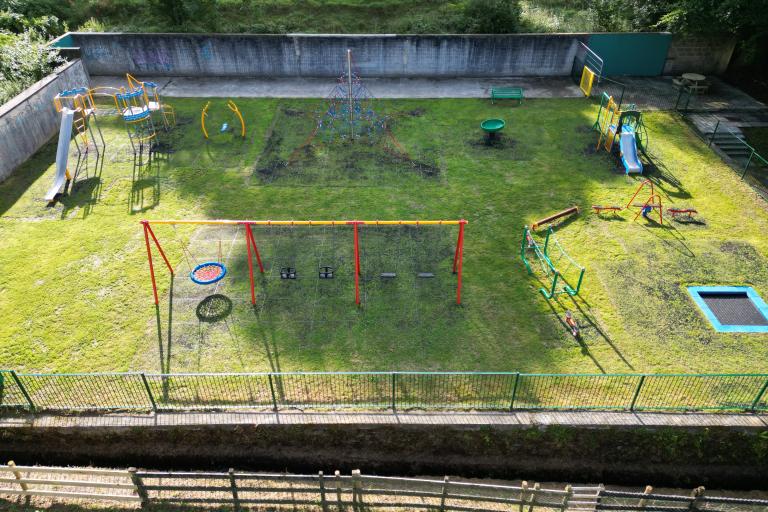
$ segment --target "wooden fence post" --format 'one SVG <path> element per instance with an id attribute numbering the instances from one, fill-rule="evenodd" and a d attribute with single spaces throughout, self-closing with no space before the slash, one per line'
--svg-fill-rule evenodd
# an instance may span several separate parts
<path id="1" fill-rule="evenodd" d="M 359 469 L 357 469 L 352 471 L 353 487 L 353 506 L 356 510 L 360 508 L 362 504 L 362 496 L 361 473 Z"/>
<path id="2" fill-rule="evenodd" d="M 442 492 L 440 506 L 440 510 L 444 512 L 445 508 L 446 497 L 448 493 L 449 478 L 450 477 L 446 476 L 444 478 L 444 482 L 442 488 Z"/>
<path id="3" fill-rule="evenodd" d="M 528 488 L 528 482 L 526 481 L 522 481 L 521 486 L 520 501 L 519 508 L 519 512 L 523 512 L 526 501 L 526 492 Z"/>
<path id="4" fill-rule="evenodd" d="M 131 480 L 141 501 L 141 507 L 143 508 L 149 504 L 149 499 L 148 494 L 145 488 L 142 480 L 137 474 L 137 469 L 134 467 L 130 467 L 128 470 Z"/>
<path id="5" fill-rule="evenodd" d="M 28 489 L 27 483 L 19 482 L 20 488 L 21 487 L 22 491 L 24 491 L 24 496 L 25 496 L 29 497 L 25 494 Z M 15 479 L 19 481 L 23 479 L 21 473 L 18 471 L 14 470 L 13 472 Z M 12 468 L 16 467 L 15 463 L 13 460 L 9 461 L 7 465 Z"/>
<path id="6" fill-rule="evenodd" d="M 233 468 L 229 468 L 228 473 L 234 504 L 234 508 L 239 511 L 240 509 L 239 497 L 237 487 L 235 476 L 235 471 Z"/>
<path id="7" fill-rule="evenodd" d="M 534 484 L 531 497 L 529 504 L 528 512 L 533 512 L 536 504 L 537 498 L 537 494 L 540 489 L 540 482 L 539 484 L 538 482 Z"/>
<path id="8" fill-rule="evenodd" d="M 565 488 L 566 495 L 563 498 L 563 500 L 561 506 L 561 512 L 565 512 L 566 508 L 567 510 L 568 505 L 573 493 L 572 487 L 569 483 Z"/>
<path id="9" fill-rule="evenodd" d="M 319 481 L 319 488 L 320 492 L 321 504 L 323 512 L 328 512 L 328 509 L 326 497 L 324 479 L 324 475 L 323 471 L 319 471 L 318 475 Z"/>
<path id="10" fill-rule="evenodd" d="M 648 495 L 652 494 L 653 490 L 653 486 L 647 485 L 644 490 L 643 495 Z M 638 504 L 639 508 L 645 508 L 647 502 L 647 498 L 641 498 Z"/>
<path id="11" fill-rule="evenodd" d="M 341 488 L 341 482 L 340 471 L 336 469 L 335 474 L 336 489 L 337 501 L 337 505 L 339 512 L 343 512 L 343 508 Z"/>

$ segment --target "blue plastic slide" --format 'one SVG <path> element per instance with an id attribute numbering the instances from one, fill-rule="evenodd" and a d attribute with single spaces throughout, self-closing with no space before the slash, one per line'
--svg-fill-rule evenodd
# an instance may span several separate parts
<path id="1" fill-rule="evenodd" d="M 637 147 L 636 143 L 635 132 L 627 127 L 624 127 L 624 129 L 620 135 L 620 145 L 621 159 L 627 174 L 635 173 L 642 174 L 643 170 L 643 166 L 639 159 L 637 152 Z"/>

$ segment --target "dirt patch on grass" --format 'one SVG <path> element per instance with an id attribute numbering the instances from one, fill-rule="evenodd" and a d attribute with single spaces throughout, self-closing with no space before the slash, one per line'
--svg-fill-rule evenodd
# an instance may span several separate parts
<path id="1" fill-rule="evenodd" d="M 365 136 L 354 139 L 326 140 L 326 134 L 315 132 L 315 121 L 307 111 L 284 107 L 279 107 L 263 151 L 257 158 L 253 173 L 262 183 L 314 185 L 332 185 L 341 179 L 347 186 L 350 180 L 359 184 L 387 183 L 388 177 L 398 173 L 416 174 L 425 178 L 435 178 L 442 174 L 436 150 L 432 148 L 404 148 L 389 131 L 372 136 Z M 424 109 L 417 109 L 404 113 L 410 116 L 422 115 Z"/>

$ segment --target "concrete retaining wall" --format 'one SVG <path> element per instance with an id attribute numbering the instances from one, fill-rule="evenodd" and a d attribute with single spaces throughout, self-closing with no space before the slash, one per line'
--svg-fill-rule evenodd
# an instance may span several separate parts
<path id="1" fill-rule="evenodd" d="M 660 429 L 634 426 L 590 425 L 579 426 L 475 425 L 446 425 L 426 419 L 423 425 L 337 424 L 263 424 L 166 426 L 158 425 L 132 426 L 128 417 L 124 427 L 53 427 L 17 426 L 0 429 L 0 449 L 5 457 L 21 464 L 130 466 L 175 469 L 239 468 L 267 471 L 313 472 L 334 467 L 346 472 L 359 468 L 372 473 L 403 475 L 456 474 L 468 477 L 515 479 L 525 476 L 540 481 L 606 482 L 631 485 L 643 482 L 676 487 L 713 486 L 735 489 L 766 489 L 768 439 L 762 434 L 763 428 L 695 427 L 668 427 Z"/>
<path id="2" fill-rule="evenodd" d="M 725 72 L 731 59 L 735 46 L 735 40 L 712 37 L 700 37 L 688 36 L 682 37 L 674 36 L 668 52 L 663 74 L 668 75 L 679 75 L 686 72 L 696 72 L 706 74 L 721 74 Z"/>
<path id="3" fill-rule="evenodd" d="M 398 36 L 392 35 L 230 35 L 73 33 L 66 44 L 77 46 L 89 72 L 94 75 L 113 75 L 127 73 L 149 76 L 250 76 L 289 77 L 293 76 L 338 77 L 344 70 L 346 49 L 352 49 L 355 68 L 365 77 L 452 77 L 565 76 L 570 73 L 572 62 L 580 41 L 587 41 L 589 34 L 563 34 Z"/>
<path id="4" fill-rule="evenodd" d="M 59 128 L 60 118 L 53 105 L 53 98 L 60 90 L 89 85 L 89 76 L 81 60 L 76 60 L 61 67 L 57 71 L 38 82 L 10 101 L 0 107 L 0 181 L 6 179 L 17 167 L 28 159 L 57 133 Z"/>

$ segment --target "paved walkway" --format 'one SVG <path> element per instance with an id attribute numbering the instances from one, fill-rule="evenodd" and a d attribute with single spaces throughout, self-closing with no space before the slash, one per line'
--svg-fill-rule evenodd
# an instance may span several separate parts
<path id="1" fill-rule="evenodd" d="M 768 425 L 768 416 L 744 413 L 737 414 L 697 413 L 649 413 L 577 411 L 539 412 L 516 411 L 511 413 L 495 412 L 407 413 L 395 414 L 388 412 L 375 413 L 355 412 L 279 412 L 240 411 L 236 412 L 162 412 L 155 414 L 125 413 L 119 414 L 90 414 L 71 416 L 47 415 L 49 414 L 8 416 L 0 418 L 0 428 L 26 427 L 55 428 L 69 427 L 80 428 L 182 426 L 228 425 L 428 425 L 455 426 L 504 426 L 517 427 L 554 425 L 591 427 L 612 426 L 671 427 L 714 427 L 753 428 L 765 429 Z"/>
<path id="2" fill-rule="evenodd" d="M 526 98 L 584 97 L 579 88 L 569 77 L 525 77 L 504 79 L 459 78 L 451 79 L 369 78 L 363 80 L 373 96 L 380 98 L 488 98 L 491 86 L 513 86 L 524 87 Z M 146 81 L 154 81 L 159 85 L 161 94 L 168 97 L 233 97 L 320 98 L 327 97 L 336 83 L 334 78 L 210 78 L 188 77 L 140 77 Z M 92 76 L 91 80 L 92 86 L 125 87 L 125 78 L 121 76 Z"/>
<path id="3" fill-rule="evenodd" d="M 496 86 L 517 86 L 525 88 L 525 98 L 583 98 L 583 94 L 569 77 L 513 77 L 500 79 L 468 78 L 437 79 L 423 78 L 366 78 L 364 82 L 374 97 L 392 99 L 415 98 L 489 98 L 490 88 Z M 324 98 L 328 96 L 335 84 L 335 78 L 257 78 L 141 77 L 145 80 L 157 82 L 163 96 L 172 97 Z M 604 82 L 593 89 L 593 96 L 604 90 L 617 97 L 622 94 L 625 103 L 635 103 L 643 109 L 673 109 L 678 101 L 678 91 L 672 86 L 672 77 L 620 77 L 627 88 L 623 90 L 614 84 Z M 711 77 L 712 86 L 709 94 L 693 97 L 689 107 L 701 111 L 765 112 L 767 106 L 717 78 Z M 122 87 L 126 84 L 124 76 L 91 76 L 92 86 Z"/>

